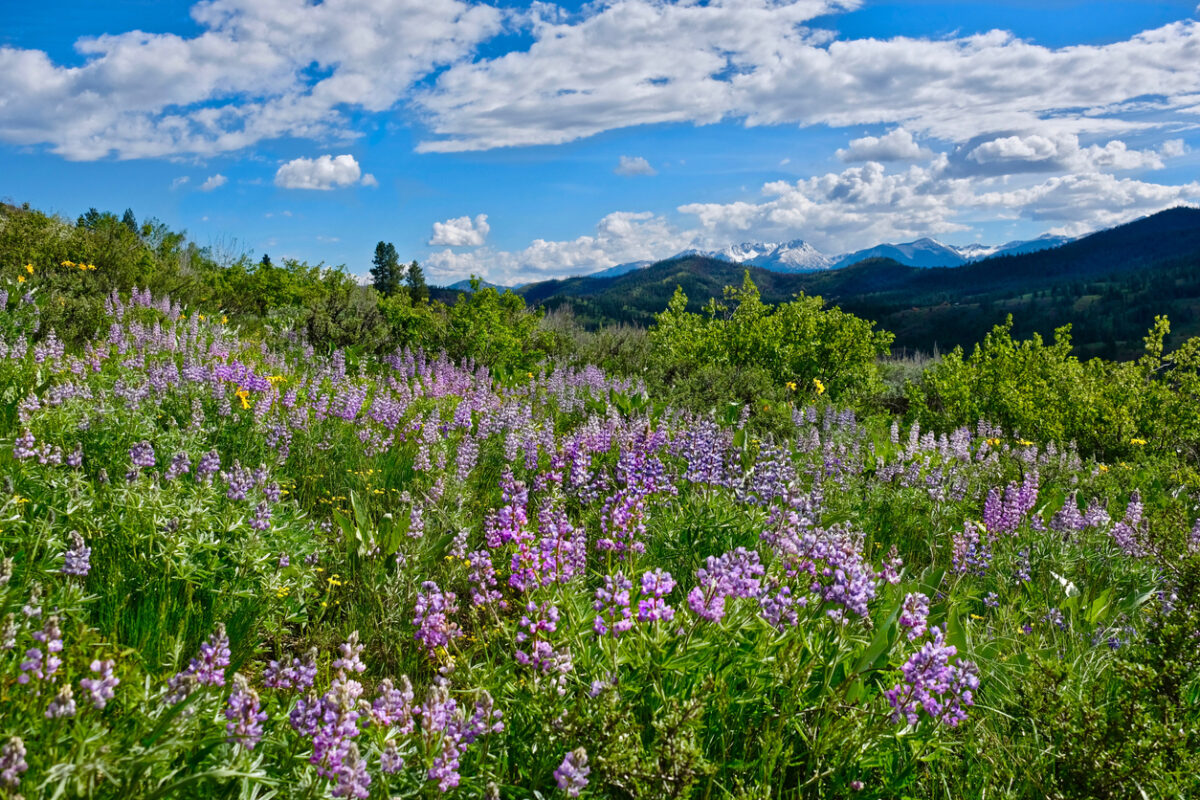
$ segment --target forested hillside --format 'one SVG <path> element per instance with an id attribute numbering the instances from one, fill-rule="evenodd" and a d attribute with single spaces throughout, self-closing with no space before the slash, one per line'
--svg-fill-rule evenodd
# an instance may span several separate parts
<path id="1" fill-rule="evenodd" d="M 721 293 L 723 285 L 737 285 L 747 268 L 767 302 L 782 302 L 801 292 L 822 297 L 895 333 L 897 348 L 926 351 L 971 345 L 1012 313 L 1015 333 L 1024 337 L 1036 332 L 1048 336 L 1061 325 L 1071 324 L 1075 344 L 1082 353 L 1113 358 L 1133 358 L 1141 351 L 1141 338 L 1157 314 L 1166 314 L 1176 323 L 1173 343 L 1200 332 L 1200 210 L 1180 207 L 1045 251 L 1013 256 L 1001 256 L 953 268 L 914 268 L 877 258 L 840 269 L 798 274 L 784 274 L 702 257 L 690 257 L 661 263 L 611 278 L 578 278 L 527 285 L 518 291 L 530 302 L 550 309 L 568 307 L 587 325 L 621 322 L 648 325 L 680 285 L 696 310 Z"/>

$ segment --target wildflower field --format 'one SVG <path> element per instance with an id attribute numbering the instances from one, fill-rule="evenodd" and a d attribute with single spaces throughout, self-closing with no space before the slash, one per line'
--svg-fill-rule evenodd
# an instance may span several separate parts
<path id="1" fill-rule="evenodd" d="M 529 371 L 499 371 L 406 347 L 383 357 L 315 346 L 292 332 L 243 336 L 226 318 L 140 290 L 107 296 L 97 337 L 67 346 L 44 327 L 40 303 L 18 283 L 0 306 L 0 464 L 0 797 L 247 798 L 294 797 L 676 798 L 1195 797 L 1200 790 L 1200 530 L 1195 489 L 1148 461 L 1100 462 L 1063 442 L 1026 440 L 986 422 L 935 432 L 885 414 L 863 418 L 830 400 L 821 378 L 789 387 L 788 429 L 754 427 L 743 403 L 687 411 L 651 395 L 636 378 L 611 377 L 597 367 L 546 361 Z"/>

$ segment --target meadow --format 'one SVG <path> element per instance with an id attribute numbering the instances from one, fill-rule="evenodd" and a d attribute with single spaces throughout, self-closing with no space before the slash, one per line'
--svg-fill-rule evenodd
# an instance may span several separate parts
<path id="1" fill-rule="evenodd" d="M 1186 381 L 1155 390 L 1149 374 L 1163 375 L 1160 334 L 1157 362 L 1068 375 L 1071 386 L 1133 385 L 1138 407 L 1089 445 L 1069 441 L 1070 426 L 1034 434 L 958 414 L 1007 409 L 953 381 L 974 362 L 959 355 L 934 366 L 910 397 L 945 399 L 903 416 L 878 403 L 883 335 L 848 361 L 836 342 L 862 322 L 807 301 L 765 310 L 747 285 L 728 315 L 664 311 L 650 339 L 684 373 L 719 350 L 717 336 L 776 359 L 733 367 L 771 382 L 770 398 L 717 402 L 664 395 L 634 370 L 606 370 L 575 357 L 495 358 L 447 355 L 448 347 L 342 348 L 286 324 L 251 326 L 200 300 L 184 302 L 134 286 L 102 295 L 92 336 L 57 336 L 54 281 L 90 278 L 90 262 L 6 267 L 0 336 L 0 797 L 936 798 L 1192 797 L 1200 791 L 1200 489 L 1183 443 Z M 987 380 L 1027 387 L 1014 408 L 1051 422 L 1050 386 L 1026 370 Z M 769 317 L 775 338 L 807 330 L 817 349 L 787 351 L 753 336 Z M 1157 409 L 1161 435 L 1138 428 Z M 1045 357 L 1039 341 L 1009 350 Z"/>

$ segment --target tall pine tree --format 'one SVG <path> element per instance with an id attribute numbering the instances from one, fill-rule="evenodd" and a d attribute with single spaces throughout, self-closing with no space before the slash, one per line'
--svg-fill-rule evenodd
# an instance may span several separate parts
<path id="1" fill-rule="evenodd" d="M 414 259 L 408 268 L 406 279 L 407 284 L 410 295 L 414 303 L 420 303 L 427 302 L 429 297 L 429 289 L 423 271 L 418 262 Z"/>
<path id="2" fill-rule="evenodd" d="M 372 276 L 374 289 L 382 295 L 389 296 L 398 291 L 403 275 L 403 269 L 399 263 L 397 252 L 393 244 L 381 241 L 377 244 L 370 272 Z"/>

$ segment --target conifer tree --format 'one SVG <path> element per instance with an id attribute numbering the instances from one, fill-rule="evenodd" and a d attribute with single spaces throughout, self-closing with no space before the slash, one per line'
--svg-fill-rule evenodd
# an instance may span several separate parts
<path id="1" fill-rule="evenodd" d="M 429 289 L 423 271 L 418 262 L 415 260 L 411 262 L 408 268 L 406 280 L 409 292 L 413 302 L 418 303 L 427 302 L 429 297 Z"/>
<path id="2" fill-rule="evenodd" d="M 377 245 L 370 272 L 373 279 L 373 285 L 377 292 L 384 296 L 389 296 L 398 291 L 403 274 L 403 269 L 399 264 L 397 252 L 392 243 L 380 241 Z"/>

